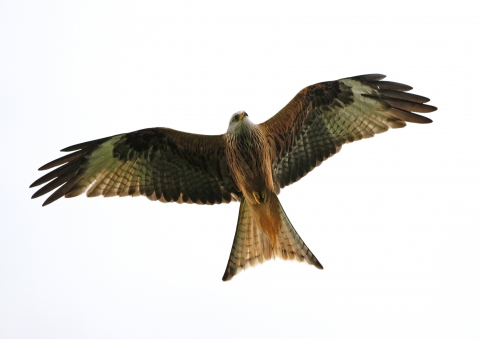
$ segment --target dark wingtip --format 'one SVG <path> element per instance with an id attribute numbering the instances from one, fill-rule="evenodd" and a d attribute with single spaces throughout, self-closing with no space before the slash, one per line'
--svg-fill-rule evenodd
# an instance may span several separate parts
<path id="1" fill-rule="evenodd" d="M 113 137 L 114 136 L 110 137 L 107 137 L 89 141 L 77 144 L 64 148 L 59 151 L 64 152 L 69 152 L 87 148 L 93 146 L 95 146 L 101 144 L 109 139 Z"/>
<path id="2" fill-rule="evenodd" d="M 380 81 L 374 80 L 376 81 L 371 81 L 371 84 L 376 86 L 380 89 L 390 90 L 399 91 L 409 91 L 413 89 L 413 87 L 411 86 L 400 83 L 388 81 Z"/>
<path id="3" fill-rule="evenodd" d="M 358 79 L 364 81 L 378 81 L 383 79 L 386 78 L 386 75 L 374 73 L 375 74 L 366 74 L 353 77 L 353 79 Z"/>
<path id="4" fill-rule="evenodd" d="M 59 192 L 62 188 L 62 187 L 56 191 L 46 199 L 42 205 L 42 207 L 46 206 L 50 204 L 64 196 L 64 194 L 62 193 L 59 194 Z"/>
<path id="5" fill-rule="evenodd" d="M 29 187 L 30 188 L 32 188 L 40 185 L 44 183 L 46 181 L 42 180 L 45 177 L 42 177 L 38 179 L 32 183 Z"/>
<path id="6" fill-rule="evenodd" d="M 60 152 L 69 152 L 80 149 L 80 148 L 76 146 L 78 145 L 72 145 L 74 146 L 71 146 L 61 149 Z"/>
<path id="7" fill-rule="evenodd" d="M 387 75 L 376 73 L 372 74 L 366 74 L 358 76 L 360 79 L 368 81 L 376 81 L 384 79 L 388 76 L 385 76 Z"/>
<path id="8" fill-rule="evenodd" d="M 70 161 L 66 158 L 72 156 L 70 155 L 63 157 L 56 159 L 38 168 L 39 171 L 47 170 L 60 165 L 68 161 Z M 62 159 L 67 159 L 63 161 L 62 160 Z"/>
<path id="9" fill-rule="evenodd" d="M 47 199 L 42 205 L 42 207 L 44 207 L 48 205 L 56 200 L 57 200 L 57 199 L 49 201 L 49 199 Z"/>
<path id="10" fill-rule="evenodd" d="M 31 199 L 33 199 L 37 198 L 42 195 L 44 194 L 39 194 L 39 191 L 35 192 L 31 197 Z"/>
<path id="11" fill-rule="evenodd" d="M 232 279 L 234 275 L 233 275 L 229 272 L 228 268 L 227 268 L 222 278 L 222 281 L 228 281 Z"/>
<path id="12" fill-rule="evenodd" d="M 42 193 L 39 191 L 35 192 L 31 197 L 31 199 L 35 199 L 45 194 L 46 193 Z M 47 201 L 50 199 L 47 199 L 42 205 L 42 207 L 47 205 L 53 202 L 55 200 Z"/>

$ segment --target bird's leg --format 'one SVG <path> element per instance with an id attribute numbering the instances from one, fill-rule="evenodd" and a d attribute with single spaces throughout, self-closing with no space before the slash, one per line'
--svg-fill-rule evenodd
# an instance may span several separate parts
<path id="1" fill-rule="evenodd" d="M 262 196 L 263 202 L 264 202 L 266 203 L 268 199 L 267 198 L 268 196 L 266 191 L 264 191 L 266 190 L 262 191 Z"/>
<path id="2" fill-rule="evenodd" d="M 258 193 L 259 192 L 253 191 L 253 196 L 257 203 L 259 204 L 261 203 L 260 199 L 261 199 Z"/>

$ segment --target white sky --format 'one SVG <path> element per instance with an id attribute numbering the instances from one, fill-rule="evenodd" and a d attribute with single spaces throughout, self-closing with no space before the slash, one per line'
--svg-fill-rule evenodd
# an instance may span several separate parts
<path id="1" fill-rule="evenodd" d="M 199 337 L 218 338 L 443 338 L 480 338 L 480 256 L 478 100 L 480 10 L 475 1 L 328 1 L 235 1 L 170 1 L 80 1 L 1 1 L 0 6 L 0 140 L 2 189 L 0 226 L 0 338 L 166 338 Z M 413 125 L 346 146 L 341 152 L 294 185 L 283 190 L 280 199 L 292 223 L 326 270 L 295 262 L 272 261 L 239 274 L 227 283 L 221 281 L 232 243 L 239 205 L 203 206 L 153 203 L 144 198 L 62 199 L 42 209 L 42 199 L 30 200 L 34 190 L 27 187 L 42 174 L 35 169 L 62 155 L 58 150 L 76 143 L 147 127 L 162 126 L 204 134 L 225 133 L 231 113 L 245 109 L 254 122 L 262 122 L 282 108 L 301 88 L 316 82 L 375 72 L 387 74 L 387 79 L 414 86 L 412 93 L 428 96 L 439 110 L 429 115 L 435 122 L 429 125 Z"/>

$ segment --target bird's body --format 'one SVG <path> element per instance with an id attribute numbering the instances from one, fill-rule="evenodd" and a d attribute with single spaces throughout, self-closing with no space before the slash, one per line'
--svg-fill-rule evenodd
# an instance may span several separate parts
<path id="1" fill-rule="evenodd" d="M 284 213 L 276 194 L 274 186 L 278 187 L 272 167 L 272 157 L 267 138 L 261 127 L 249 121 L 247 114 L 243 111 L 235 113 L 232 117 L 228 131 L 225 135 L 226 141 L 226 154 L 233 180 L 241 192 L 243 197 L 240 208 L 237 230 L 228 264 L 223 279 L 228 280 L 232 278 L 240 267 L 244 267 L 268 260 L 274 257 L 282 257 L 286 259 L 297 259 L 301 261 L 305 258 L 318 267 L 323 268 L 300 238 Z"/>
<path id="2" fill-rule="evenodd" d="M 274 183 L 271 154 L 265 147 L 267 143 L 267 139 L 260 127 L 251 122 L 245 112 L 237 112 L 232 118 L 240 117 L 239 121 L 232 121 L 240 126 L 236 128 L 229 129 L 225 135 L 226 143 L 226 156 L 234 182 L 243 194 L 247 201 L 251 204 L 257 204 L 263 202 L 263 200 L 274 191 Z"/>
<path id="3" fill-rule="evenodd" d="M 429 113 L 437 109 L 426 104 L 427 98 L 405 92 L 412 88 L 406 85 L 380 80 L 385 76 L 371 74 L 315 84 L 304 88 L 279 112 L 264 123 L 254 124 L 243 110 L 232 115 L 226 134 L 212 136 L 191 134 L 164 128 L 151 128 L 91 141 L 68 147 L 62 151 L 76 151 L 42 166 L 41 170 L 63 165 L 34 182 L 30 187 L 48 183 L 32 195 L 32 199 L 58 188 L 43 204 L 48 204 L 63 196 L 74 197 L 86 191 L 88 196 L 132 196 L 143 195 L 152 200 L 183 203 L 214 204 L 240 201 L 240 208 L 233 245 L 223 280 L 230 280 L 239 270 L 275 257 L 304 261 L 318 268 L 322 266 L 296 232 L 285 213 L 277 196 L 282 188 L 297 181 L 329 157 L 338 152 L 343 144 L 381 133 L 391 128 L 405 127 L 405 122 L 430 123 L 429 119 L 411 112 Z"/>

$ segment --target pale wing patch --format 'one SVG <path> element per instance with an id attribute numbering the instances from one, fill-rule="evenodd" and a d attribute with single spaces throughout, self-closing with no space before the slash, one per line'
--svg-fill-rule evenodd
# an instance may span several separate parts
<path id="1" fill-rule="evenodd" d="M 96 196 L 102 194 L 97 192 L 93 192 L 95 188 L 99 184 L 118 162 L 118 161 L 112 157 L 114 144 L 124 135 L 119 135 L 114 137 L 113 137 L 105 142 L 89 156 L 88 166 L 81 181 L 76 184 L 77 188 L 64 196 L 68 198 L 78 196 L 87 190 L 87 196 Z"/>

